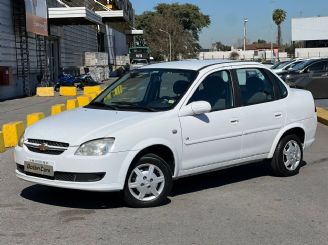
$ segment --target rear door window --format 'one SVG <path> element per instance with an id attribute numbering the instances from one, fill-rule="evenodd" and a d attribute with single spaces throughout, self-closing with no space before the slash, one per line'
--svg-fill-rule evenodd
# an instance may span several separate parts
<path id="1" fill-rule="evenodd" d="M 237 69 L 236 72 L 238 82 L 242 101 L 243 105 L 250 105 L 268 102 L 275 100 L 274 87 L 272 82 L 265 72 L 258 68 L 244 68 L 242 69 Z"/>

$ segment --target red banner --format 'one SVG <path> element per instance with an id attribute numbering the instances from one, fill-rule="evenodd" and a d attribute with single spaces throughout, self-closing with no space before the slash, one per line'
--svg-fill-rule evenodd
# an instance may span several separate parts
<path id="1" fill-rule="evenodd" d="M 31 32 L 39 35 L 48 36 L 48 12 L 46 0 L 25 0 L 26 16 L 26 27 L 28 32 Z"/>

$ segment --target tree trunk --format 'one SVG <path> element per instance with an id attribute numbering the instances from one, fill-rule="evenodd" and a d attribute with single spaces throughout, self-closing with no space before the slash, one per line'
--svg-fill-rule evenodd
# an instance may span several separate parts
<path id="1" fill-rule="evenodd" d="M 280 48 L 281 42 L 281 26 L 279 23 L 278 28 L 278 33 L 277 40 L 278 48 Z"/>

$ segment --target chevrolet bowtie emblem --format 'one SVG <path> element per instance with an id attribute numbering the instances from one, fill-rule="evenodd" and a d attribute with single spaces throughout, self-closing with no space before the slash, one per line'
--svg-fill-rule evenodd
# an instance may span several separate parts
<path id="1" fill-rule="evenodd" d="M 47 144 L 43 143 L 42 144 L 38 146 L 38 149 L 41 151 L 47 151 L 49 147 L 48 146 Z"/>

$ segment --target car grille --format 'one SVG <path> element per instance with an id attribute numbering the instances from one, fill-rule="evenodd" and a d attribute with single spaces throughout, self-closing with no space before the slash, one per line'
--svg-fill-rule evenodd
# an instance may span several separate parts
<path id="1" fill-rule="evenodd" d="M 97 173 L 82 173 L 62 172 L 54 172 L 54 176 L 53 177 L 42 175 L 27 172 L 24 170 L 24 166 L 19 164 L 16 164 L 17 168 L 18 171 L 27 175 L 45 179 L 55 180 L 71 182 L 93 182 L 100 181 L 105 176 L 105 172 Z"/>
<path id="2" fill-rule="evenodd" d="M 24 143 L 25 145 L 28 149 L 30 151 L 42 154 L 57 155 L 59 155 L 66 151 L 69 146 L 69 144 L 67 143 L 51 141 L 47 140 L 33 139 L 26 139 L 28 140 Z"/>

